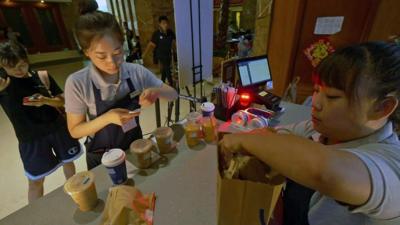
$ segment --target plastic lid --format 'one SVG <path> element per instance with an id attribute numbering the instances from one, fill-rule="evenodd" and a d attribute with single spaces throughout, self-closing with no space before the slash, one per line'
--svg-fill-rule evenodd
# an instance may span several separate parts
<path id="1" fill-rule="evenodd" d="M 209 102 L 204 102 L 206 103 L 202 103 L 201 106 L 201 110 L 204 112 L 213 112 L 215 108 L 215 105 L 213 103 Z"/>
<path id="2" fill-rule="evenodd" d="M 260 117 L 261 118 L 256 118 L 251 120 L 250 122 L 250 126 L 253 130 L 254 129 L 260 128 L 268 126 L 268 122 L 267 119 Z"/>
<path id="3" fill-rule="evenodd" d="M 187 115 L 187 120 L 190 121 L 197 121 L 201 119 L 202 116 L 203 115 L 198 112 L 192 112 Z"/>
<path id="4" fill-rule="evenodd" d="M 134 153 L 146 153 L 150 151 L 153 145 L 151 140 L 145 139 L 137 139 L 139 140 L 135 140 L 130 146 L 130 150 Z"/>
<path id="5" fill-rule="evenodd" d="M 76 174 L 67 180 L 65 184 L 64 185 L 64 190 L 66 193 L 71 195 L 72 194 L 83 191 L 90 187 L 93 182 L 94 182 L 94 178 L 95 176 L 93 172 L 89 171 L 85 171 Z"/>
<path id="6" fill-rule="evenodd" d="M 235 113 L 231 116 L 231 121 L 236 124 L 244 126 L 247 122 L 249 118 L 248 114 L 246 112 L 242 111 L 239 111 Z"/>
<path id="7" fill-rule="evenodd" d="M 172 135 L 173 132 L 171 128 L 169 127 L 160 127 L 156 129 L 153 133 L 154 136 L 159 137 L 167 137 L 171 135 Z"/>
<path id="8" fill-rule="evenodd" d="M 112 149 L 104 153 L 101 160 L 102 164 L 108 167 L 111 167 L 119 165 L 121 162 L 125 160 L 125 153 L 123 150 L 119 149 Z"/>

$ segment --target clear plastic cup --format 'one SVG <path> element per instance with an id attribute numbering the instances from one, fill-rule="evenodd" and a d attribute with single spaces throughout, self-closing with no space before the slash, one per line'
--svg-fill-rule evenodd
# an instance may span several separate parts
<path id="1" fill-rule="evenodd" d="M 173 148 L 173 137 L 174 133 L 172 129 L 169 127 L 158 127 L 153 133 L 156 139 L 158 148 L 161 155 L 162 154 L 169 153 Z"/>
<path id="2" fill-rule="evenodd" d="M 204 136 L 205 141 L 210 143 L 215 141 L 217 136 L 217 124 L 216 119 L 214 116 L 214 111 L 215 107 L 213 103 L 209 102 L 204 102 L 206 103 L 202 103 L 201 107 L 203 119 L 202 117 L 202 128 Z"/>
<path id="3" fill-rule="evenodd" d="M 64 191 L 69 195 L 70 195 L 73 200 L 78 206 L 80 210 L 84 212 L 89 211 L 95 208 L 98 202 L 98 198 L 94 181 L 94 173 L 90 171 L 81 172 L 76 174 L 67 180 L 64 186 Z"/>
<path id="4" fill-rule="evenodd" d="M 133 142 L 130 146 L 130 151 L 136 156 L 138 164 L 138 168 L 142 169 L 146 169 L 150 167 L 152 162 L 151 151 L 153 147 L 153 144 L 151 140 L 143 139 L 138 139 Z"/>
<path id="5" fill-rule="evenodd" d="M 184 127 L 185 131 L 186 140 L 187 144 L 189 147 L 193 147 L 199 144 L 203 135 L 202 132 L 201 120 L 202 116 L 200 113 L 196 112 L 192 112 L 187 115 L 187 121 Z"/>

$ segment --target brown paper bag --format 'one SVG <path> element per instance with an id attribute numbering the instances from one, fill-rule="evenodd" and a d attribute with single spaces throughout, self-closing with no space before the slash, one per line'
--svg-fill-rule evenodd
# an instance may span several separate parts
<path id="1" fill-rule="evenodd" d="M 229 155 L 224 155 L 218 154 L 218 181 L 217 186 L 218 190 L 217 194 L 218 198 L 218 225 L 267 225 L 272 215 L 284 184 L 285 178 L 274 171 L 266 165 L 263 164 L 258 160 L 253 157 L 243 156 L 242 163 L 236 164 L 237 170 L 229 173 L 224 173 L 230 166 L 235 167 L 229 163 L 232 159 L 239 156 Z M 230 127 L 228 122 L 219 126 L 218 133 L 219 141 L 226 134 L 239 132 Z M 225 175 L 231 176 L 233 179 L 227 179 Z M 249 164 L 243 164 L 246 160 Z M 236 178 L 247 179 L 245 180 L 235 179 Z"/>
<path id="2" fill-rule="evenodd" d="M 271 172 L 270 168 L 253 157 L 246 156 L 242 156 L 232 160 L 237 160 L 235 165 L 230 164 L 228 171 L 233 168 L 234 171 L 227 172 L 219 171 L 218 176 L 218 204 L 219 214 L 218 225 L 264 225 L 268 224 L 282 189 L 283 184 L 285 179 L 281 176 L 275 173 Z M 245 178 L 249 180 L 241 180 L 237 178 Z M 224 175 L 230 176 L 232 179 L 228 178 Z M 219 168 L 226 167 L 220 165 Z"/>
<path id="3" fill-rule="evenodd" d="M 155 197 L 154 193 L 147 195 L 142 195 L 139 190 L 135 188 L 130 186 L 122 185 L 110 188 L 105 207 L 101 224 L 102 225 L 151 225 L 152 223 L 153 214 L 155 201 Z"/>

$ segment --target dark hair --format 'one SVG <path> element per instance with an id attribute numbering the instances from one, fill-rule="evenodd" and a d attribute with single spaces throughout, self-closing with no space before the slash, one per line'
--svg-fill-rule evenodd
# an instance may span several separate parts
<path id="1" fill-rule="evenodd" d="M 330 87 L 336 88 L 345 92 L 346 96 L 350 99 L 350 103 L 357 103 L 359 99 L 360 93 L 365 93 L 367 97 L 374 98 L 378 100 L 383 100 L 388 94 L 392 94 L 399 99 L 400 95 L 400 46 L 392 43 L 380 42 L 366 42 L 368 43 L 359 44 L 339 49 L 324 59 L 317 67 L 314 78 L 321 83 Z M 390 118 L 396 122 L 400 122 L 400 113 L 396 111 Z"/>
<path id="2" fill-rule="evenodd" d="M 80 16 L 77 21 L 75 25 L 75 30 L 77 38 L 82 49 L 85 50 L 89 48 L 92 41 L 102 37 L 107 34 L 111 34 L 112 35 L 119 40 L 122 44 L 124 40 L 123 33 L 115 17 L 111 14 L 106 12 L 98 11 L 98 3 L 94 0 L 80 0 L 79 4 L 79 8 Z"/>
<path id="3" fill-rule="evenodd" d="M 15 67 L 18 63 L 21 60 L 28 61 L 27 53 L 25 47 L 20 44 L 16 42 L 11 41 L 7 41 L 0 44 L 0 63 L 8 67 Z"/>
<path id="4" fill-rule="evenodd" d="M 161 16 L 159 16 L 158 21 L 160 24 L 163 20 L 164 21 L 168 22 L 169 21 L 167 17 L 168 16 L 163 15 Z"/>

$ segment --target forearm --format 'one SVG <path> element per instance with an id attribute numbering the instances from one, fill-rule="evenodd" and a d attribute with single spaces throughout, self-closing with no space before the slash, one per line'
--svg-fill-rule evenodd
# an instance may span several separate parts
<path id="1" fill-rule="evenodd" d="M 150 50 L 154 48 L 152 44 L 150 42 L 146 47 L 142 55 L 143 57 L 147 55 Z"/>
<path id="2" fill-rule="evenodd" d="M 367 170 L 361 161 L 354 154 L 344 151 L 336 150 L 315 142 L 299 137 L 293 135 L 271 134 L 253 134 L 247 136 L 242 145 L 244 149 L 258 158 L 285 176 L 303 185 L 318 191 L 340 201 L 355 205 L 359 205 L 363 203 L 368 199 L 370 191 L 369 175 Z"/>
<path id="3" fill-rule="evenodd" d="M 162 87 L 159 88 L 159 97 L 168 101 L 174 101 L 178 96 L 176 90 L 169 86 L 165 84 L 163 84 Z"/>
<path id="4" fill-rule="evenodd" d="M 241 143 L 245 151 L 255 156 L 287 177 L 305 185 L 311 187 L 316 186 L 311 183 L 317 179 L 318 173 L 323 163 L 322 160 L 315 161 L 316 155 L 311 153 L 312 152 L 316 151 L 320 152 L 319 148 L 313 145 L 303 143 L 303 140 L 297 138 L 291 135 L 282 135 L 270 133 L 271 134 L 246 134 L 244 139 Z M 308 149 L 307 152 L 302 149 Z M 304 144 L 304 147 L 299 146 Z"/>
<path id="5" fill-rule="evenodd" d="M 64 98 L 60 96 L 58 96 L 51 98 L 45 97 L 44 99 L 44 103 L 47 105 L 54 107 L 63 107 L 65 103 L 65 102 Z"/>
<path id="6" fill-rule="evenodd" d="M 84 137 L 89 136 L 96 133 L 97 132 L 102 129 L 109 124 L 109 121 L 105 118 L 105 114 L 90 121 L 84 122 L 81 123 L 73 127 L 69 127 L 69 130 L 72 137 L 76 138 L 80 138 Z M 68 118 L 68 113 L 67 116 Z"/>

